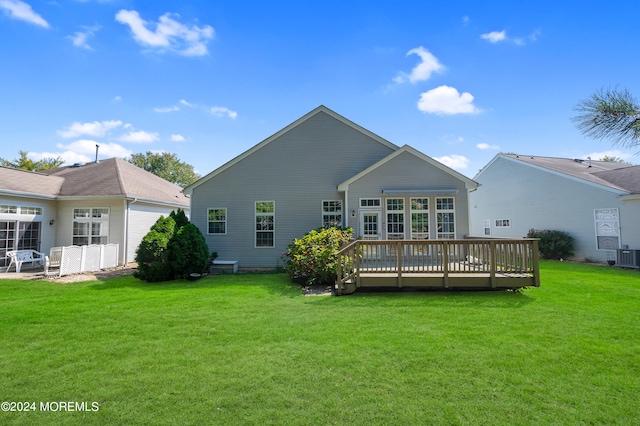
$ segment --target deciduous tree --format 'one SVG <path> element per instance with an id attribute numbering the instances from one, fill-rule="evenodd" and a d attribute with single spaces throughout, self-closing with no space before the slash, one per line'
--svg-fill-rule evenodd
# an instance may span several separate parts
<path id="1" fill-rule="evenodd" d="M 131 157 L 126 159 L 129 162 L 168 181 L 180 186 L 185 187 L 199 179 L 200 177 L 194 170 L 192 166 L 179 160 L 176 154 L 166 153 L 155 153 L 148 151 L 145 153 L 132 154 Z"/>

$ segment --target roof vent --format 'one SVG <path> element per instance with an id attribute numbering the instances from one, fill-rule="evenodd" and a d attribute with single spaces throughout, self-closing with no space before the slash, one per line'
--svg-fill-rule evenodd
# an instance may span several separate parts
<path id="1" fill-rule="evenodd" d="M 582 163 L 585 161 L 581 159 L 576 159 L 578 158 L 574 159 L 574 162 L 578 163 Z"/>
<path id="2" fill-rule="evenodd" d="M 85 164 L 83 163 L 75 163 L 70 167 L 73 168 L 78 168 L 83 166 Z"/>

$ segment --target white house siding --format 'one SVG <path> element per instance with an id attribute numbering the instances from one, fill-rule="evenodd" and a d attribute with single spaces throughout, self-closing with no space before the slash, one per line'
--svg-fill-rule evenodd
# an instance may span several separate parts
<path id="1" fill-rule="evenodd" d="M 123 253 L 127 262 L 134 262 L 138 248 L 143 237 L 149 232 L 151 227 L 161 216 L 168 217 L 175 209 L 147 203 L 139 202 L 129 203 L 128 226 L 128 239 L 126 249 L 126 253 Z M 188 209 L 183 209 L 188 216 Z"/>
<path id="2" fill-rule="evenodd" d="M 390 153 L 394 150 L 322 112 L 313 116 L 245 158 L 193 189 L 191 209 L 192 222 L 202 230 L 211 251 L 217 251 L 221 260 L 238 260 L 241 268 L 272 268 L 281 265 L 281 256 L 293 240 L 322 225 L 321 204 L 323 200 L 342 200 L 342 194 L 337 193 L 337 185 Z M 275 248 L 255 248 L 255 201 L 275 201 Z M 227 208 L 227 235 L 207 235 L 207 210 L 211 208 Z"/>
<path id="3" fill-rule="evenodd" d="M 119 256 L 118 263 L 124 263 L 124 197 L 110 198 L 97 198 L 93 200 L 61 200 L 58 202 L 57 227 L 57 246 L 68 246 L 73 244 L 73 208 L 109 208 L 109 226 L 108 243 L 119 244 Z"/>
<path id="4" fill-rule="evenodd" d="M 616 193 L 602 187 L 525 164 L 515 160 L 499 157 L 495 161 L 484 169 L 475 179 L 481 186 L 470 194 L 472 232 L 473 236 L 483 236 L 483 221 L 490 220 L 492 237 L 524 237 L 530 228 L 557 230 L 569 233 L 575 240 L 575 258 L 606 262 L 606 252 L 596 248 L 594 209 L 619 208 L 622 221 L 622 202 Z M 510 227 L 495 227 L 496 219 L 509 219 Z"/>
<path id="5" fill-rule="evenodd" d="M 57 225 L 57 211 L 56 202 L 42 199 L 23 197 L 9 197 L 0 197 L 0 205 L 6 205 L 20 207 L 38 207 L 42 209 L 42 215 L 38 216 L 21 214 L 4 213 L 0 213 L 0 221 L 31 222 L 41 222 L 40 247 L 40 252 L 48 253 L 50 248 L 55 245 L 55 230 Z M 48 225 L 51 220 L 55 221 L 52 225 Z"/>
<path id="6" fill-rule="evenodd" d="M 632 249 L 640 250 L 640 198 L 634 198 L 636 199 L 623 200 L 620 205 L 621 235 L 621 241 L 622 245 Z"/>
<path id="7" fill-rule="evenodd" d="M 381 198 L 381 221 L 382 229 L 381 238 L 386 239 L 385 201 L 387 197 L 382 190 L 417 190 L 454 189 L 458 192 L 453 196 L 455 205 L 455 224 L 456 238 L 462 238 L 469 235 L 469 215 L 468 194 L 464 182 L 440 169 L 409 153 L 405 152 L 392 159 L 349 185 L 347 213 L 348 225 L 353 228 L 358 236 L 362 235 L 359 225 L 361 208 L 359 203 L 361 198 Z M 429 202 L 430 239 L 436 239 L 436 198 L 441 196 L 450 197 L 450 195 L 442 195 L 430 194 Z M 405 227 L 405 238 L 410 238 L 411 216 L 409 199 L 412 197 L 408 195 L 404 199 Z M 390 198 L 400 198 L 394 195 Z M 356 212 L 355 217 L 350 213 Z M 369 211 L 372 209 L 363 209 Z"/>

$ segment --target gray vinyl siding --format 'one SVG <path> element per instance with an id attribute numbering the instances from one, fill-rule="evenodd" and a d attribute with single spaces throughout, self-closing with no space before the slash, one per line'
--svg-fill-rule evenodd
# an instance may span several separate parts
<path id="1" fill-rule="evenodd" d="M 557 174 L 502 157 L 498 158 L 474 179 L 480 183 L 480 187 L 470 195 L 472 232 L 473 236 L 483 236 L 483 221 L 489 219 L 491 223 L 491 232 L 493 237 L 524 237 L 530 228 L 558 230 L 566 232 L 575 238 L 575 258 L 606 262 L 606 252 L 596 248 L 594 213 L 595 209 L 610 208 L 619 208 L 621 224 L 621 241 L 625 241 L 627 213 L 617 193 L 598 186 Z M 509 219 L 511 224 L 510 228 L 495 228 L 495 219 Z"/>
<path id="2" fill-rule="evenodd" d="M 382 238 L 386 238 L 385 225 L 385 195 L 381 192 L 386 189 L 407 190 L 415 189 L 417 190 L 451 188 L 457 190 L 457 194 L 453 196 L 455 205 L 455 223 L 456 238 L 463 238 L 469 234 L 469 217 L 468 194 L 464 182 L 436 167 L 426 163 L 421 159 L 406 151 L 350 184 L 348 194 L 348 205 L 346 209 L 349 226 L 355 230 L 356 235 L 362 235 L 359 227 L 360 213 L 361 209 L 359 203 L 361 198 L 381 198 L 381 220 L 383 227 Z M 430 239 L 437 239 L 436 226 L 435 196 L 429 196 Z M 410 223 L 409 195 L 405 199 L 405 237 L 409 239 Z M 351 212 L 356 210 L 356 217 L 351 217 Z M 390 198 L 399 198 L 395 196 Z"/>
<path id="3" fill-rule="evenodd" d="M 392 152 L 392 149 L 323 113 L 318 113 L 240 161 L 193 189 L 191 209 L 192 222 L 198 226 L 203 233 L 211 251 L 217 251 L 221 260 L 238 260 L 240 268 L 273 268 L 281 265 L 281 256 L 286 250 L 291 241 L 322 225 L 321 204 L 323 200 L 342 200 L 343 196 L 336 191 L 339 184 Z M 275 201 L 275 248 L 255 248 L 255 201 Z M 227 208 L 227 235 L 208 235 L 207 210 L 211 208 Z"/>

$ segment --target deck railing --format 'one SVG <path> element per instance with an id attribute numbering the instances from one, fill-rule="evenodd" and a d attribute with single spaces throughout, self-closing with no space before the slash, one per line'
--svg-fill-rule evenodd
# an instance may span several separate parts
<path id="1" fill-rule="evenodd" d="M 339 252 L 340 260 L 337 281 L 338 293 L 348 282 L 359 287 L 361 274 L 394 274 L 401 278 L 404 274 L 441 274 L 445 285 L 449 277 L 456 274 L 471 278 L 475 275 L 489 276 L 492 287 L 496 276 L 507 277 L 511 276 L 516 277 L 528 276 L 533 278 L 534 285 L 539 285 L 538 262 L 538 239 L 464 239 L 460 240 L 357 240 L 343 247 Z"/>

